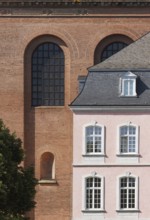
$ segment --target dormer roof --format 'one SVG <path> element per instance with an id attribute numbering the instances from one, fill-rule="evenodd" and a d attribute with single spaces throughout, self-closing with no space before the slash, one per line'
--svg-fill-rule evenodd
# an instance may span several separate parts
<path id="1" fill-rule="evenodd" d="M 128 71 L 124 73 L 123 78 L 129 77 L 136 78 L 137 76 L 137 75 L 130 71 Z"/>

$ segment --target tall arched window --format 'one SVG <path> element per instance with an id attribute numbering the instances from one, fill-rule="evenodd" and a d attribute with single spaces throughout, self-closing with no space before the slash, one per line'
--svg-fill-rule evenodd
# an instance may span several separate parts
<path id="1" fill-rule="evenodd" d="M 49 152 L 44 152 L 46 153 L 42 154 L 41 158 L 40 171 L 40 178 L 43 180 L 48 180 L 55 179 L 54 164 L 55 166 L 54 161 L 54 156 L 53 154 Z"/>
<path id="2" fill-rule="evenodd" d="M 114 34 L 106 37 L 99 42 L 95 50 L 94 57 L 94 64 L 97 64 L 103 61 L 108 58 L 114 54 L 118 52 L 128 45 L 133 42 L 133 40 L 127 36 L 120 34 Z"/>
<path id="3" fill-rule="evenodd" d="M 64 104 L 64 54 L 62 50 L 57 44 L 49 42 L 45 43 L 43 43 L 38 46 L 34 51 L 32 55 L 32 106 L 63 106 Z"/>
<path id="4" fill-rule="evenodd" d="M 123 48 L 127 46 L 127 43 L 121 42 L 114 42 L 106 46 L 102 52 L 101 56 L 100 60 L 101 58 L 101 61 L 103 61 L 111 56 L 116 53 L 123 49 Z"/>

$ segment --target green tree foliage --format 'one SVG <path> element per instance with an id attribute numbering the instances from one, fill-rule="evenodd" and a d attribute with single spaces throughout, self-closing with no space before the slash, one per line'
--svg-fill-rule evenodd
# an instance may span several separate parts
<path id="1" fill-rule="evenodd" d="M 34 171 L 32 167 L 24 168 L 21 164 L 24 158 L 24 152 L 22 148 L 22 143 L 20 139 L 16 137 L 15 133 L 11 134 L 8 128 L 4 124 L 2 120 L 0 120 L 0 220 L 22 220 L 26 219 L 24 216 L 25 212 L 30 211 L 35 205 L 34 199 L 35 193 L 35 187 L 38 181 L 34 177 Z"/>

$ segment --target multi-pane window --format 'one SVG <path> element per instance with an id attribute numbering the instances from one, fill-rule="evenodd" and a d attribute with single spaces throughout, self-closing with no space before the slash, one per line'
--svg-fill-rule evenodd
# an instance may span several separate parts
<path id="1" fill-rule="evenodd" d="M 126 72 L 121 78 L 121 96 L 137 96 L 136 89 L 136 81 L 137 75 L 133 74 L 135 73 L 130 72 Z"/>
<path id="2" fill-rule="evenodd" d="M 124 79 L 124 95 L 127 96 L 133 96 L 134 94 L 134 80 L 132 79 Z"/>
<path id="3" fill-rule="evenodd" d="M 124 126 L 120 127 L 120 153 L 123 154 L 130 153 L 128 154 L 132 153 L 130 154 L 135 153 L 137 153 L 137 128 L 138 127 L 134 126 L 128 125 L 130 126 Z"/>
<path id="4" fill-rule="evenodd" d="M 104 140 L 103 135 L 104 130 L 103 132 L 103 127 L 95 125 L 94 126 L 90 126 L 86 127 L 86 153 L 89 154 L 99 154 L 103 153 L 104 149 L 103 150 L 104 146 L 103 148 L 104 142 L 103 144 Z"/>
<path id="5" fill-rule="evenodd" d="M 62 50 L 57 44 L 53 43 L 42 43 L 44 44 L 39 45 L 34 51 L 32 55 L 32 106 L 60 106 L 64 105 L 64 54 Z"/>
<path id="6" fill-rule="evenodd" d="M 135 79 L 131 79 L 129 78 L 127 79 L 123 79 L 122 84 L 122 95 L 125 96 L 136 96 L 136 92 L 135 89 L 136 89 L 135 86 L 136 88 L 135 81 L 136 83 Z"/>
<path id="7" fill-rule="evenodd" d="M 136 196 L 137 190 L 136 191 L 137 186 L 137 182 L 136 184 L 137 179 L 133 177 L 123 177 L 121 178 L 120 179 L 120 184 L 119 182 L 120 186 L 120 209 L 124 210 L 127 209 L 136 209 L 137 207 L 137 194 Z"/>
<path id="8" fill-rule="evenodd" d="M 86 178 L 86 187 L 85 198 L 86 196 L 85 206 L 86 210 L 95 210 L 102 209 L 103 207 L 102 195 L 103 193 L 103 186 L 102 179 L 98 177 L 88 177 L 90 178 Z"/>
<path id="9" fill-rule="evenodd" d="M 127 44 L 123 42 L 114 42 L 110 44 L 105 47 L 101 55 L 101 61 L 103 61 L 111 56 L 116 53 L 123 49 L 123 48 L 127 46 Z"/>

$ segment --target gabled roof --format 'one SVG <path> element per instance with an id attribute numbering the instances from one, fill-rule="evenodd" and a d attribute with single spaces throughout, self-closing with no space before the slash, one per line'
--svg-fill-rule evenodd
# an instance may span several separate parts
<path id="1" fill-rule="evenodd" d="M 132 106 L 136 107 L 141 106 L 150 106 L 150 32 L 146 35 L 138 40 L 103 62 L 90 68 L 89 67 L 89 72 L 84 86 L 81 92 L 77 97 L 71 104 L 70 106 L 77 107 L 77 106 L 82 107 L 88 106 L 89 107 L 99 107 L 107 106 L 111 107 L 120 106 L 128 107 Z M 121 97 L 121 78 L 127 75 L 134 76 L 136 77 L 136 87 L 137 97 Z"/>
<path id="2" fill-rule="evenodd" d="M 144 36 L 131 44 L 112 56 L 104 61 L 94 66 L 89 68 L 89 71 L 97 71 L 105 69 L 105 70 L 116 69 L 150 69 L 150 33 L 149 33 Z"/>

